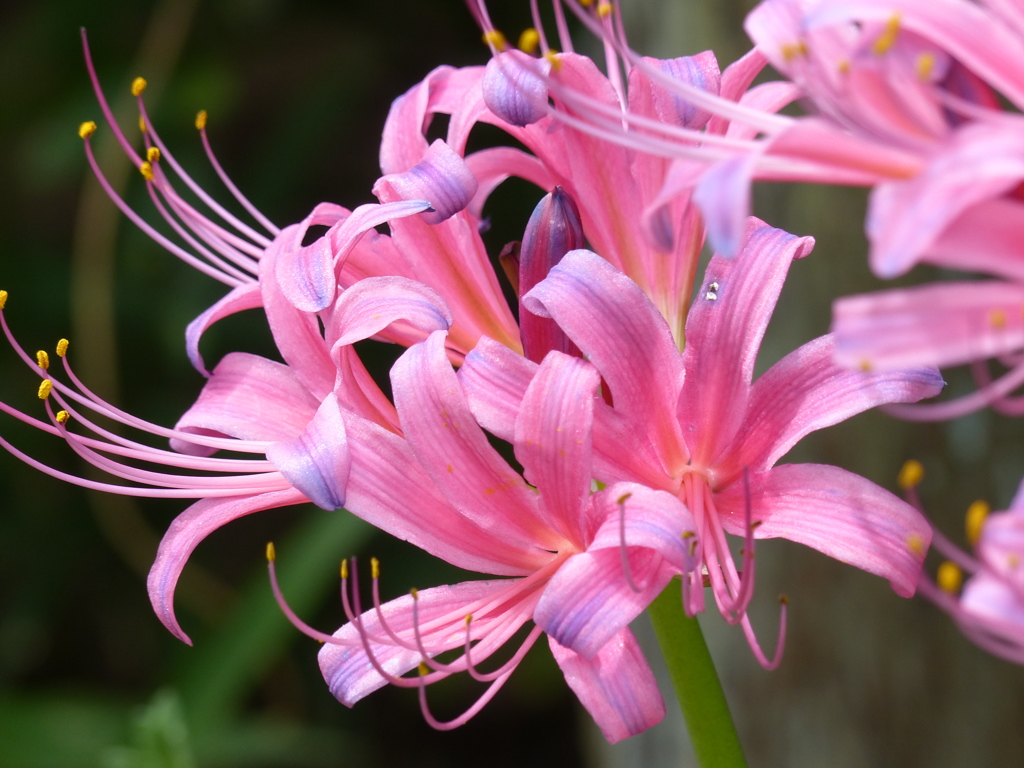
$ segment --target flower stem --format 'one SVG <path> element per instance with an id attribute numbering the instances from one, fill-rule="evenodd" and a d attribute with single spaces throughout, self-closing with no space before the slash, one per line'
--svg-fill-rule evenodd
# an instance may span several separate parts
<path id="1" fill-rule="evenodd" d="M 674 580 L 650 606 L 648 611 L 688 728 L 696 757 L 701 768 L 743 768 L 747 765 L 723 690 L 697 619 L 687 618 L 680 604 L 679 583 Z"/>

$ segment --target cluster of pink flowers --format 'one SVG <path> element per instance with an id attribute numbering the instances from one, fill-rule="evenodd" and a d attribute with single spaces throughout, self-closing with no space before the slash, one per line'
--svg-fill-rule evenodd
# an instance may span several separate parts
<path id="1" fill-rule="evenodd" d="M 977 559 L 942 545 L 973 575 L 959 600 L 920 575 L 933 530 L 917 506 L 838 466 L 776 463 L 804 436 L 878 405 L 912 404 L 942 391 L 938 366 L 1000 357 L 1012 370 L 962 404 L 922 407 L 941 417 L 985 404 L 1022 409 L 1008 394 L 1024 378 L 1024 296 L 1016 268 L 1022 124 L 997 98 L 1022 106 L 1024 83 L 1017 83 L 1024 15 L 1009 2 L 985 9 L 968 2 L 767 0 L 748 17 L 756 49 L 721 72 L 711 52 L 668 60 L 644 59 L 628 49 L 614 5 L 565 3 L 606 45 L 605 73 L 573 49 L 562 2 L 554 3 L 560 51 L 550 46 L 538 19 L 517 50 L 492 26 L 483 2 L 471 4 L 493 54 L 487 66 L 437 69 L 395 101 L 383 130 L 375 203 L 354 208 L 321 203 L 301 222 L 278 229 L 238 192 L 211 153 L 202 112 L 196 123 L 214 169 L 254 220 L 251 226 L 228 213 L 179 166 L 145 113 L 143 80 L 134 82 L 146 145 L 136 150 L 116 126 L 86 53 L 100 108 L 176 239 L 164 235 L 107 189 L 124 213 L 173 253 L 230 289 L 186 329 L 188 357 L 209 380 L 173 429 L 147 423 L 100 399 L 75 377 L 61 343 L 62 377 L 50 373 L 48 353 L 26 354 L 0 319 L 9 342 L 40 378 L 46 421 L 0 403 L 2 410 L 66 441 L 84 460 L 129 484 L 99 483 L 45 468 L 0 437 L 2 447 L 52 476 L 113 493 L 196 499 L 164 536 L 147 584 L 155 613 L 173 634 L 189 642 L 173 611 L 174 586 L 193 549 L 212 531 L 245 514 L 309 501 L 328 511 L 342 508 L 454 565 L 499 578 L 430 588 L 381 605 L 374 562 L 372 608 L 360 604 L 356 567 L 343 566 L 346 625 L 331 635 L 306 626 L 273 587 L 295 626 L 324 642 L 319 663 L 332 693 L 347 706 L 386 684 L 417 688 L 425 716 L 436 728 L 451 728 L 475 715 L 543 633 L 570 686 L 611 742 L 642 732 L 665 714 L 653 675 L 628 625 L 676 578 L 680 610 L 690 617 L 705 610 L 707 590 L 723 618 L 741 627 L 757 660 L 769 669 L 779 663 L 785 635 L 785 604 L 773 653 L 764 652 L 747 615 L 755 584 L 755 540 L 786 537 L 888 580 L 898 595 L 911 596 L 920 583 L 976 636 L 1021 662 L 1024 588 L 1015 565 L 1023 550 L 1019 510 L 978 523 Z M 868 226 L 875 269 L 889 277 L 921 261 L 991 273 L 998 280 L 952 283 L 850 298 L 837 303 L 834 333 L 808 341 L 754 380 L 757 352 L 792 262 L 811 253 L 814 239 L 785 233 L 749 215 L 749 184 L 759 178 L 874 185 Z M 540 200 L 519 243 L 503 252 L 499 276 L 479 234 L 488 194 L 511 175 L 536 184 Z M 198 348 L 203 331 L 229 314 L 261 308 L 283 362 L 234 351 L 207 372 Z M 438 722 L 427 704 L 427 686 L 460 671 L 489 685 L 478 701 L 454 721 Z M 407 347 L 391 370 L 392 398 L 368 374 L 354 345 L 368 338 Z M 479 122 L 502 129 L 510 143 L 467 154 L 467 138 Z M 171 442 L 169 451 L 104 430 L 90 412 Z M 534 624 L 512 657 L 489 673 L 478 667 L 529 622 Z M 818 107 L 816 117 L 786 118 L 777 111 L 802 96 Z M 751 85 L 769 60 L 789 81 Z M 426 139 L 434 115 L 449 116 L 445 139 Z M 697 278 L 706 229 L 717 254 Z M 104 182 L 89 145 L 95 123 L 80 127 L 90 164 Z M 489 435 L 510 444 L 516 467 L 492 446 Z M 177 192 L 182 184 L 202 202 L 202 211 Z M 503 279 L 518 298 L 511 307 L 504 297 Z M 728 536 L 744 543 L 737 563 Z M 313 226 L 327 231 L 304 245 Z"/>

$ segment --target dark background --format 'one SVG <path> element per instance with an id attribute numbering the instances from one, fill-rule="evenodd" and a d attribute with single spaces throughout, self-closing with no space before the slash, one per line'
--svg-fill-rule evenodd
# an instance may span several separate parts
<path id="1" fill-rule="evenodd" d="M 326 630 L 343 621 L 335 587 L 338 558 L 355 553 L 382 558 L 386 598 L 462 576 L 343 514 L 300 508 L 256 514 L 209 537 L 190 562 L 178 593 L 179 617 L 196 644 L 191 650 L 172 638 L 152 616 L 143 581 L 161 532 L 186 504 L 86 494 L 6 458 L 0 468 L 0 768 L 413 765 L 658 765 L 691 761 L 679 723 L 671 719 L 647 737 L 609 750 L 575 703 L 542 641 L 484 713 L 454 733 L 435 733 L 422 722 L 413 692 L 387 689 L 346 710 L 329 695 L 316 666 L 317 644 L 299 635 L 273 605 L 264 570 L 263 544 L 277 541 L 282 582 L 298 611 Z M 48 1 L 0 5 L 0 286 L 8 290 L 7 319 L 29 352 L 69 336 L 75 369 L 95 390 L 132 413 L 168 426 L 192 403 L 203 382 L 183 356 L 183 326 L 222 294 L 224 288 L 171 258 L 128 223 L 90 182 L 76 128 L 83 119 L 100 120 L 82 61 L 77 30 L 85 25 L 105 91 L 134 126 L 127 89 L 135 75 L 147 76 L 150 114 L 177 157 L 221 202 L 229 200 L 207 167 L 192 123 L 197 109 L 208 109 L 210 138 L 227 172 L 264 213 L 280 225 L 302 218 L 316 202 L 370 203 L 381 127 L 391 100 L 440 64 L 480 64 L 487 58 L 477 30 L 461 2 L 326 3 L 261 0 L 80 3 Z M 753 765 L 1009 765 L 1024 746 L 1021 670 L 974 649 L 929 603 L 896 599 L 885 583 L 783 541 L 761 545 L 756 624 L 772 637 L 775 595 L 784 590 L 791 599 L 790 644 L 781 670 L 766 674 L 754 663 L 739 632 L 710 616 L 704 624 Z M 871 413 L 806 440 L 790 458 L 842 465 L 890 488 L 904 459 L 918 457 L 929 470 L 922 491 L 932 517 L 959 542 L 962 512 L 977 497 L 1005 507 L 1024 468 L 1020 423 L 984 413 L 943 425 L 908 425 Z M 816 254 L 795 266 L 765 347 L 761 368 L 827 328 L 832 298 L 878 286 L 864 264 L 862 191 L 767 187 L 758 192 L 757 212 L 772 223 L 819 239 Z M 743 52 L 742 3 L 645 3 L 629 6 L 635 46 L 656 55 L 681 55 L 714 45 L 723 64 Z M 256 312 L 227 320 L 203 341 L 207 362 L 234 348 L 273 354 Z M 518 236 L 538 193 L 516 185 L 493 198 L 490 250 Z M 0 434 L 52 466 L 80 474 L 86 471 L 64 446 L 4 417 Z M 155 221 L 141 184 L 109 145 L 103 127 L 95 137 L 104 167 L 135 208 Z M 35 381 L 7 352 L 0 384 L 1 399 L 38 416 Z M 458 714 L 480 691 L 461 679 L 431 693 L 440 718 Z M 526 23 L 526 3 L 502 3 L 511 37 Z M 970 381 L 952 372 L 951 388 L 966 390 Z"/>

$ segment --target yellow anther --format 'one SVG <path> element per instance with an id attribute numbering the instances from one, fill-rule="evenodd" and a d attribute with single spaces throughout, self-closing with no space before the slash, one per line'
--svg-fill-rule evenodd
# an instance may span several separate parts
<path id="1" fill-rule="evenodd" d="M 207 122 L 208 115 L 206 110 L 200 110 L 196 116 L 195 122 L 195 126 L 197 130 L 201 131 L 205 130 Z"/>
<path id="2" fill-rule="evenodd" d="M 147 132 L 148 128 L 144 117 L 140 113 L 138 120 L 138 124 L 140 132 L 144 134 Z"/>
<path id="3" fill-rule="evenodd" d="M 154 177 L 154 174 L 152 166 L 150 162 L 143 162 L 139 167 L 139 171 L 144 178 L 148 181 L 153 181 Z"/>
<path id="4" fill-rule="evenodd" d="M 494 47 L 498 51 L 504 51 L 508 49 L 508 42 L 504 35 L 496 29 L 492 29 L 483 34 L 483 41 L 487 44 Z"/>
<path id="5" fill-rule="evenodd" d="M 900 26 L 901 18 L 899 13 L 894 13 L 887 22 L 885 29 L 879 38 L 877 39 L 872 47 L 873 52 L 877 55 L 882 55 L 888 52 L 892 48 L 895 43 L 900 30 Z"/>
<path id="6" fill-rule="evenodd" d="M 49 397 L 53 387 L 52 381 L 48 379 L 44 379 L 40 384 L 37 391 L 38 399 L 45 400 Z"/>
<path id="7" fill-rule="evenodd" d="M 275 546 L 272 542 L 268 542 L 265 549 L 266 558 L 268 562 L 276 562 L 276 550 Z"/>
<path id="8" fill-rule="evenodd" d="M 147 81 L 141 77 L 136 77 L 131 84 L 131 92 L 133 96 L 138 97 L 143 93 L 147 86 Z"/>
<path id="9" fill-rule="evenodd" d="M 692 538 L 696 536 L 695 532 L 691 531 L 684 531 L 682 534 L 682 539 L 687 540 Z"/>
<path id="10" fill-rule="evenodd" d="M 561 66 L 561 59 L 559 51 L 555 49 L 550 49 L 544 53 L 544 58 L 550 63 L 552 70 L 557 72 Z"/>
<path id="11" fill-rule="evenodd" d="M 97 129 L 97 124 L 93 121 L 86 121 L 81 123 L 78 129 L 78 134 L 82 140 L 87 139 L 92 136 Z"/>
<path id="12" fill-rule="evenodd" d="M 343 580 L 348 579 L 349 572 L 347 559 L 343 559 L 340 564 L 340 575 Z"/>
<path id="13" fill-rule="evenodd" d="M 783 594 L 784 595 L 780 595 L 779 600 L 780 605 L 787 605 L 789 604 L 789 600 L 787 595 Z"/>
<path id="14" fill-rule="evenodd" d="M 950 594 L 954 595 L 958 593 L 963 581 L 963 573 L 959 566 L 950 561 L 944 561 L 938 568 L 936 580 L 939 587 L 944 591 Z"/>
<path id="15" fill-rule="evenodd" d="M 632 495 L 632 492 L 627 492 L 618 498 L 616 503 L 619 505 L 623 505 Z"/>
<path id="16" fill-rule="evenodd" d="M 149 163 L 153 163 L 158 162 L 161 158 L 161 150 L 157 147 L 153 146 L 153 147 L 148 148 L 146 155 L 147 160 Z"/>
<path id="17" fill-rule="evenodd" d="M 923 556 L 925 551 L 925 547 L 923 539 L 917 534 L 911 534 L 907 539 L 907 545 L 912 553 L 918 556 Z"/>
<path id="18" fill-rule="evenodd" d="M 1013 570 L 1017 569 L 1019 567 L 1021 560 L 1020 556 L 1016 553 L 1012 553 L 1007 556 L 1007 564 L 1010 569 Z"/>
<path id="19" fill-rule="evenodd" d="M 912 459 L 905 462 L 900 471 L 898 477 L 898 483 L 901 489 L 906 490 L 917 487 L 923 479 L 924 475 L 924 467 L 919 461 Z"/>
<path id="20" fill-rule="evenodd" d="M 928 52 L 924 52 L 918 56 L 915 64 L 916 74 L 921 80 L 928 81 L 931 77 L 936 61 L 935 54 Z"/>
<path id="21" fill-rule="evenodd" d="M 600 0 L 597 9 L 597 14 L 599 18 L 607 18 L 612 12 L 612 4 L 606 0 Z"/>
<path id="22" fill-rule="evenodd" d="M 783 57 L 784 61 L 789 62 L 799 57 L 806 55 L 808 50 L 805 42 L 801 40 L 796 42 L 782 44 L 780 51 Z"/>
<path id="23" fill-rule="evenodd" d="M 1005 311 L 1001 309 L 991 309 L 988 314 L 988 320 L 991 326 L 996 329 L 1001 329 L 1005 327 L 1007 323 L 1007 316 Z"/>
<path id="24" fill-rule="evenodd" d="M 540 42 L 540 36 L 538 32 L 535 28 L 530 27 L 524 30 L 519 37 L 517 47 L 525 53 L 532 54 L 537 50 Z"/>
<path id="25" fill-rule="evenodd" d="M 870 361 L 866 359 L 862 359 L 858 364 L 858 368 L 861 372 L 865 373 L 869 373 L 872 369 L 872 365 Z"/>
<path id="26" fill-rule="evenodd" d="M 8 296 L 8 292 L 5 290 L 0 290 L 0 310 L 4 309 Z"/>
<path id="27" fill-rule="evenodd" d="M 418 671 L 420 676 L 424 677 L 429 674 L 430 669 L 426 663 L 427 662 L 421 661 L 418 666 Z"/>
<path id="28" fill-rule="evenodd" d="M 471 624 L 473 618 L 472 614 L 467 614 L 465 618 L 465 623 L 467 627 Z"/>
<path id="29" fill-rule="evenodd" d="M 592 5 L 594 1 L 595 0 L 580 0 L 580 5 L 584 7 L 588 7 Z"/>
<path id="30" fill-rule="evenodd" d="M 838 71 L 843 74 L 848 74 L 851 68 L 851 64 L 849 60 L 844 58 L 838 61 L 837 66 Z"/>
<path id="31" fill-rule="evenodd" d="M 371 577 L 374 579 L 379 579 L 380 573 L 379 560 L 374 556 L 371 560 Z"/>
<path id="32" fill-rule="evenodd" d="M 66 355 L 69 344 L 69 341 L 65 338 L 61 338 L 58 342 L 56 346 L 56 353 L 59 357 L 63 357 Z"/>
<path id="33" fill-rule="evenodd" d="M 968 542 L 973 545 L 979 541 L 985 521 L 990 512 L 990 505 L 986 502 L 982 500 L 977 500 L 970 505 L 965 516 L 965 533 Z"/>
<path id="34" fill-rule="evenodd" d="M 419 596 L 418 589 L 414 587 L 410 589 L 410 593 L 414 600 L 418 600 Z"/>
<path id="35" fill-rule="evenodd" d="M 44 350 L 39 350 L 36 354 L 36 358 L 38 367 L 46 371 L 49 367 L 50 362 L 48 353 Z"/>
<path id="36" fill-rule="evenodd" d="M 58 423 L 63 425 L 69 420 L 70 416 L 69 412 L 65 410 L 60 410 L 56 415 L 56 419 Z"/>

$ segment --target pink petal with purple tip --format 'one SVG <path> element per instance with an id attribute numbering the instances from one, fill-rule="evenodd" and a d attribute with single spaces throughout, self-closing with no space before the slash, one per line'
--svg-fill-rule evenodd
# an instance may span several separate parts
<path id="1" fill-rule="evenodd" d="M 298 438 L 272 444 L 267 448 L 266 455 L 291 485 L 303 493 L 313 503 L 325 510 L 336 510 L 345 504 L 345 492 L 350 470 L 350 459 L 344 425 L 337 399 L 333 394 L 326 398 Z"/>
<path id="2" fill-rule="evenodd" d="M 444 221 L 467 206 L 477 191 L 477 182 L 464 160 L 441 139 L 436 139 L 424 154 L 422 160 L 405 172 L 382 176 L 372 189 L 375 195 L 386 202 L 398 200 L 415 201 L 426 200 L 433 209 L 421 215 L 427 224 L 436 224 Z"/>
<path id="3" fill-rule="evenodd" d="M 493 113 L 510 124 L 521 127 L 537 122 L 547 115 L 549 97 L 547 84 L 544 79 L 550 70 L 550 63 L 544 59 L 537 59 L 517 50 L 510 50 L 493 56 L 488 63 L 481 85 L 484 102 Z"/>
<path id="4" fill-rule="evenodd" d="M 173 635 L 191 646 L 191 641 L 181 628 L 175 616 L 173 601 L 176 584 L 187 560 L 196 546 L 211 533 L 232 520 L 258 511 L 301 503 L 308 501 L 298 490 L 289 489 L 251 496 L 212 498 L 198 501 L 174 519 L 161 541 L 157 554 L 148 576 L 147 585 L 152 606 L 157 616 Z"/>
<path id="5" fill-rule="evenodd" d="M 918 511 L 905 502 L 862 477 L 833 466 L 809 464 L 779 466 L 749 475 L 750 497 L 753 521 L 760 523 L 754 532 L 756 539 L 782 537 L 811 547 L 841 561 L 887 579 L 897 595 L 908 597 L 914 594 L 924 557 L 932 537 L 930 525 Z M 724 530 L 737 535 L 744 535 L 746 495 L 742 483 L 734 483 L 714 496 Z"/>
<path id="6" fill-rule="evenodd" d="M 180 418 L 175 428 L 192 434 L 228 436 L 244 440 L 276 441 L 294 438 L 302 432 L 320 404 L 298 380 L 292 368 L 255 355 L 237 352 L 229 354 L 217 365 L 194 405 Z M 172 448 L 183 453 L 202 456 L 211 454 L 216 450 L 179 439 L 171 439 Z"/>
<path id="7" fill-rule="evenodd" d="M 594 656 L 588 659 L 560 645 L 553 639 L 549 638 L 551 650 L 570 687 L 598 725 L 609 742 L 614 743 L 637 734 L 658 723 L 664 718 L 665 706 L 654 677 L 634 636 L 629 629 L 623 629 Z"/>
<path id="8" fill-rule="evenodd" d="M 225 296 L 201 314 L 188 325 L 186 331 L 186 352 L 194 367 L 205 376 L 210 377 L 199 351 L 199 342 L 204 332 L 216 322 L 228 316 L 244 310 L 262 307 L 262 296 L 258 281 L 234 288 Z"/>

